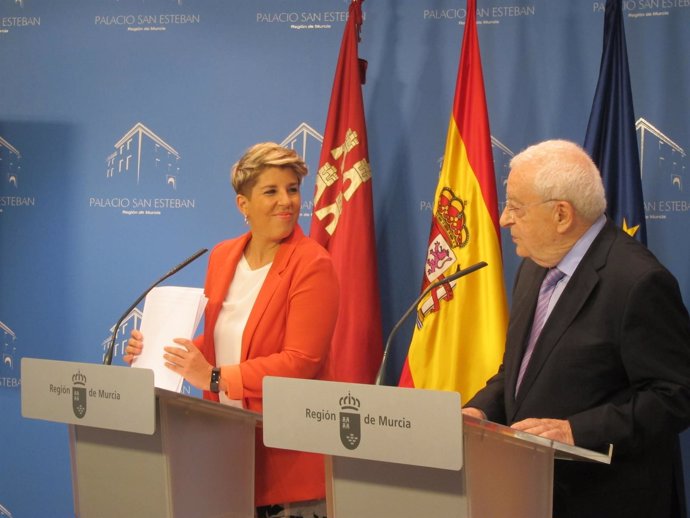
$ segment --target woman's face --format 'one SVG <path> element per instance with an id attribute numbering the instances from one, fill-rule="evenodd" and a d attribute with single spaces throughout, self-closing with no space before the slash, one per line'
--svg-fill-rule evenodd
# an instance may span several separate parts
<path id="1" fill-rule="evenodd" d="M 297 221 L 301 205 L 300 184 L 298 176 L 290 167 L 270 167 L 261 172 L 256 182 L 248 196 L 238 195 L 237 200 L 238 208 L 246 217 L 251 230 L 254 237 L 276 242 L 280 242 L 291 234 Z"/>

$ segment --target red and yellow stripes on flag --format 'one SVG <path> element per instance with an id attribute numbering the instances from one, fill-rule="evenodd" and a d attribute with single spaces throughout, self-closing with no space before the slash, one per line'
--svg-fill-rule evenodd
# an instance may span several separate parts
<path id="1" fill-rule="evenodd" d="M 508 315 L 503 275 L 498 208 L 489 128 L 476 23 L 476 1 L 469 0 L 452 114 L 450 118 L 442 168 L 434 198 L 434 208 L 424 273 L 422 290 L 435 281 L 481 261 L 488 262 L 487 267 L 434 290 L 417 306 L 417 320 L 399 385 L 421 388 L 459 391 L 464 402 L 472 397 L 498 369 L 502 359 Z"/>
<path id="2" fill-rule="evenodd" d="M 361 0 L 352 0 L 343 36 L 335 75 L 317 175 L 310 235 L 330 252 L 340 284 L 340 307 L 329 359 L 329 373 L 332 378 L 339 381 L 372 383 L 380 364 L 383 351 L 373 210 L 372 187 L 362 90 L 366 62 L 358 58 L 358 37 L 362 21 Z"/>

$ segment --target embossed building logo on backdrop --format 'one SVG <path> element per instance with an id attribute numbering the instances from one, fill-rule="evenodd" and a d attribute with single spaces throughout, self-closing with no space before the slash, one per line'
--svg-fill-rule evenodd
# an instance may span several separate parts
<path id="1" fill-rule="evenodd" d="M 180 168 L 179 166 L 180 156 L 178 152 L 150 129 L 139 121 L 113 145 L 116 151 L 109 155 L 106 160 L 107 164 L 106 177 L 110 179 L 133 181 L 139 186 L 166 186 L 175 189 Z"/>
<path id="2" fill-rule="evenodd" d="M 6 507 L 1 504 L 0 505 L 0 518 L 13 518 L 13 516 L 12 514 Z"/>
<path id="3" fill-rule="evenodd" d="M 114 344 L 113 355 L 113 359 L 124 354 L 124 350 L 126 346 L 132 329 L 140 329 L 141 325 L 142 313 L 138 308 L 134 308 L 121 324 L 117 331 Z M 107 337 L 102 341 L 103 359 L 105 359 L 105 354 L 110 344 L 115 329 L 114 324 L 110 329 Z"/>
<path id="4" fill-rule="evenodd" d="M 318 169 L 321 147 L 323 142 L 323 136 L 306 122 L 302 122 L 298 127 L 283 140 L 280 144 L 297 152 L 302 158 L 308 166 L 309 174 L 303 181 L 301 186 L 302 200 L 302 205 L 300 209 L 300 224 L 307 235 L 308 233 L 313 210 L 313 199 L 316 177 L 316 172 Z"/>
<path id="5" fill-rule="evenodd" d="M 19 150 L 1 136 L 0 137 L 0 172 L 2 175 L 3 180 L 6 185 L 17 188 L 18 186 L 21 168 L 21 154 Z"/>
<path id="6" fill-rule="evenodd" d="M 21 207 L 33 207 L 36 203 L 35 197 L 26 195 L 22 190 L 22 154 L 16 147 L 0 134 L 0 215 L 5 211 Z"/>
<path id="7" fill-rule="evenodd" d="M 20 386 L 19 367 L 19 357 L 17 349 L 17 339 L 16 335 L 10 327 L 4 323 L 0 321 L 0 344 L 1 348 L 0 381 L 0 388 L 17 388 Z"/>
<path id="8" fill-rule="evenodd" d="M 107 196 L 89 196 L 89 207 L 97 209 L 115 209 L 128 216 L 134 215 L 159 216 L 167 210 L 194 209 L 196 205 L 196 200 L 179 197 L 177 193 L 180 183 L 181 168 L 180 164 L 181 156 L 173 146 L 141 122 L 137 122 L 114 143 L 115 150 L 105 158 L 104 186 L 110 191 Z"/>
<path id="9" fill-rule="evenodd" d="M 27 0 L 0 0 L 0 36 L 5 35 L 21 30 L 28 30 L 41 26 L 41 16 L 29 16 L 24 9 Z"/>
<path id="10" fill-rule="evenodd" d="M 675 214 L 687 214 L 690 210 L 690 198 L 686 184 L 688 169 L 688 161 L 686 151 L 668 135 L 646 119 L 641 117 L 636 121 L 636 128 L 638 135 L 638 139 L 645 211 L 646 218 L 652 220 L 664 220 Z"/>

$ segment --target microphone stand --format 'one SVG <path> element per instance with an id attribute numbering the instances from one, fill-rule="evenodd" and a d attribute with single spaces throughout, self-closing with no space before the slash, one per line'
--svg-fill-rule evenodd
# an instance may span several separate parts
<path id="1" fill-rule="evenodd" d="M 115 326 L 108 348 L 104 356 L 103 365 L 111 365 L 116 337 L 121 324 L 129 314 L 153 288 L 207 252 L 209 250 L 203 247 L 193 255 L 172 269 L 162 277 L 156 281 L 143 292 L 136 300 L 122 315 Z"/>
<path id="2" fill-rule="evenodd" d="M 376 385 L 383 385 L 383 377 L 387 363 L 389 350 L 392 342 L 392 338 L 409 315 L 416 308 L 419 303 L 430 291 L 459 278 L 469 274 L 486 266 L 486 262 L 482 261 L 462 270 L 460 270 L 453 274 L 429 285 L 417 298 L 398 321 L 391 331 L 386 342 L 382 360 L 375 382 Z"/>

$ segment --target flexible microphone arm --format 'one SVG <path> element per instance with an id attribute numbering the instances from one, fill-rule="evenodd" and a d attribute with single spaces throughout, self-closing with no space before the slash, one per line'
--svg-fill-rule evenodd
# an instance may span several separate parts
<path id="1" fill-rule="evenodd" d="M 385 345 L 382 361 L 375 382 L 376 385 L 383 385 L 383 379 L 389 351 L 393 337 L 409 315 L 417 306 L 422 299 L 432 290 L 442 285 L 474 272 L 488 265 L 486 262 L 482 261 L 457 272 L 431 284 L 421 293 L 394 326 L 389 335 Z"/>
<path id="2" fill-rule="evenodd" d="M 142 293 L 136 300 L 122 315 L 115 326 L 108 348 L 104 356 L 103 365 L 111 365 L 116 337 L 121 324 L 129 314 L 153 288 L 182 269 L 208 251 L 206 248 L 202 248 L 193 255 L 172 269 L 162 277 L 155 282 Z"/>

